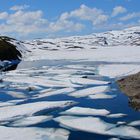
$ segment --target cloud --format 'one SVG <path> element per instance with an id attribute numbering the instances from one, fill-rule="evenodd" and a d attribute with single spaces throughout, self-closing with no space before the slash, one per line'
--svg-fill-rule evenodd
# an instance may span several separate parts
<path id="1" fill-rule="evenodd" d="M 6 18 L 4 23 L 0 24 L 0 27 L 1 33 L 13 33 L 13 32 L 23 36 L 30 34 L 30 33 L 41 32 L 43 31 L 45 26 L 47 26 L 48 22 L 46 19 L 42 18 L 43 12 L 39 10 L 37 11 L 30 11 L 26 12 L 22 11 L 16 11 L 15 13 L 11 14 L 8 15 L 8 18 Z"/>
<path id="2" fill-rule="evenodd" d="M 80 8 L 70 12 L 71 13 L 67 13 L 64 17 L 68 19 L 69 18 L 80 18 L 78 19 L 88 21 L 92 22 L 93 25 L 101 24 L 107 21 L 108 19 L 108 15 L 104 14 L 104 12 L 100 9 L 87 7 L 87 6 L 83 4 L 83 5 L 80 6 Z"/>
<path id="3" fill-rule="evenodd" d="M 12 7 L 9 9 L 15 11 L 21 10 L 25 10 L 23 9 L 29 8 L 29 5 L 16 5 Z"/>
<path id="4" fill-rule="evenodd" d="M 68 13 L 69 12 L 62 13 L 59 18 L 55 21 L 48 21 L 47 19 L 43 18 L 43 13 L 41 10 L 33 11 L 25 11 L 23 10 L 29 6 L 25 5 L 16 5 L 11 8 L 9 8 L 15 12 L 13 13 L 9 13 L 9 14 L 5 12 L 0 14 L 0 18 L 5 19 L 5 22 L 2 24 L 0 24 L 0 29 L 2 33 L 11 33 L 9 34 L 15 33 L 21 36 L 26 36 L 30 34 L 42 33 L 49 34 L 62 31 L 65 32 L 78 32 L 85 28 L 85 24 L 84 26 L 81 22 L 81 20 L 88 21 L 90 21 L 95 27 L 97 24 L 101 24 L 107 21 L 108 17 L 108 16 L 104 14 L 104 12 L 100 9 L 94 8 L 90 8 L 85 5 L 81 5 L 80 8 L 79 8 Z"/>
<path id="5" fill-rule="evenodd" d="M 25 24 L 30 24 L 35 22 L 41 19 L 41 18 L 43 14 L 43 12 L 39 10 L 37 11 L 32 11 L 26 12 L 22 11 L 18 11 L 13 14 L 9 15 L 9 17 L 7 21 L 8 24 L 15 24 L 19 23 L 23 24 L 27 25 Z"/>
<path id="6" fill-rule="evenodd" d="M 0 15 L 0 20 L 6 19 L 8 17 L 8 13 L 6 12 L 1 12 Z"/>
<path id="7" fill-rule="evenodd" d="M 118 21 L 118 18 L 113 18 L 120 14 L 124 13 L 127 11 L 124 7 L 120 6 L 118 6 L 113 9 L 112 16 L 109 16 L 106 12 L 101 9 L 95 8 L 96 7 L 91 8 L 83 4 L 80 7 L 74 10 L 67 12 L 62 13 L 58 18 L 52 21 L 45 18 L 44 17 L 44 12 L 40 10 L 36 10 L 32 11 L 28 9 L 29 10 L 23 10 L 29 7 L 28 5 L 17 5 L 10 8 L 10 10 L 14 10 L 12 11 L 13 12 L 9 11 L 0 12 L 0 28 L 1 34 L 5 35 L 9 35 L 13 37 L 23 37 L 25 38 L 34 36 L 40 37 L 45 36 L 56 35 L 60 34 L 65 35 L 71 34 L 71 35 L 76 33 L 77 34 L 81 32 L 82 31 L 86 31 L 90 30 L 91 27 L 91 31 L 95 30 L 98 31 L 104 30 L 121 28 L 126 26 L 130 26 L 133 24 L 128 24 L 131 22 L 129 22 L 125 24 L 122 22 L 136 17 L 140 17 L 140 13 L 131 13 L 119 19 L 121 21 Z M 88 24 L 86 23 L 90 23 L 90 25 Z"/>
<path id="8" fill-rule="evenodd" d="M 113 8 L 112 17 L 114 17 L 120 14 L 127 12 L 127 9 L 121 6 L 117 6 Z"/>
<path id="9" fill-rule="evenodd" d="M 121 21 L 125 21 L 135 18 L 139 18 L 140 16 L 140 12 L 135 12 L 128 14 L 123 17 L 120 18 Z"/>
<path id="10" fill-rule="evenodd" d="M 56 22 L 51 22 L 48 29 L 49 32 L 54 32 L 63 31 L 68 32 L 77 31 L 75 32 L 80 31 L 84 28 L 84 25 L 79 23 L 74 23 L 76 22 L 70 21 L 65 19 L 65 20 L 60 19 Z"/>
<path id="11" fill-rule="evenodd" d="M 80 23 L 74 22 L 76 20 L 74 19 L 79 20 L 90 21 L 94 26 L 101 24 L 107 21 L 108 19 L 108 15 L 105 15 L 103 11 L 99 9 L 95 8 L 90 8 L 85 5 L 81 5 L 80 8 L 77 9 L 70 12 L 66 12 L 61 14 L 58 20 L 55 22 L 50 23 L 49 29 L 51 30 L 49 31 L 56 32 L 61 30 L 65 30 L 66 32 L 75 31 L 80 31 L 86 27 L 84 25 Z M 80 22 L 82 21 L 78 21 Z"/>
<path id="12" fill-rule="evenodd" d="M 62 31 L 65 32 L 76 32 L 81 31 L 84 27 L 84 25 L 80 23 L 75 22 L 64 18 L 65 14 L 65 13 L 60 16 L 56 21 L 52 22 L 53 21 L 48 21 L 47 19 L 43 17 L 43 11 L 39 10 L 35 11 L 26 11 L 22 10 L 27 6 L 25 5 L 23 6 L 14 6 L 11 8 L 9 8 L 14 10 L 14 13 L 10 13 L 4 12 L 0 13 L 0 20 L 1 18 L 3 22 L 0 23 L 0 28 L 1 34 L 8 34 L 13 35 L 13 34 L 21 37 L 22 36 L 28 36 L 32 34 L 49 34 Z"/>

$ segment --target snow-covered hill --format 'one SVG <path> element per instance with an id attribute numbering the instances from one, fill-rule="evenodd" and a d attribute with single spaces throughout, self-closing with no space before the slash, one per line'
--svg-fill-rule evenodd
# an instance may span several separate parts
<path id="1" fill-rule="evenodd" d="M 135 26 L 137 27 L 133 27 L 122 30 L 114 31 L 110 31 L 101 33 L 97 33 L 89 35 L 81 36 L 75 36 L 62 38 L 50 39 L 37 39 L 30 41 L 26 41 L 24 42 L 26 47 L 27 45 L 31 50 L 37 48 L 45 50 L 60 50 L 64 49 L 68 50 L 83 49 L 93 49 L 97 47 L 105 46 L 116 46 L 120 45 L 127 46 L 140 46 L 140 26 Z"/>
<path id="2" fill-rule="evenodd" d="M 22 59 L 25 58 L 24 60 L 29 60 L 48 59 L 55 59 L 59 57 L 65 59 L 69 58 L 69 54 L 71 58 L 71 56 L 77 56 L 76 59 L 81 57 L 81 56 L 82 52 L 84 54 L 85 51 L 89 51 L 88 55 L 86 55 L 84 58 L 82 55 L 82 58 L 86 59 L 87 58 L 86 56 L 90 57 L 92 56 L 93 49 L 95 53 L 96 48 L 110 48 L 114 47 L 120 51 L 120 48 L 116 48 L 119 47 L 135 47 L 140 46 L 140 26 L 135 26 L 137 27 L 133 27 L 122 30 L 115 31 L 111 31 L 100 33 L 95 33 L 90 35 L 80 36 L 75 36 L 59 38 L 51 39 L 39 39 L 23 41 L 19 41 L 15 39 L 11 38 L 8 37 L 4 38 L 8 42 L 14 45 L 18 51 L 22 54 Z M 104 55 L 104 58 L 112 54 L 109 54 L 105 53 L 105 52 L 109 51 L 105 49 L 106 50 L 98 50 L 100 51 L 96 54 L 99 55 L 99 53 L 104 52 L 103 56 L 103 53 L 101 54 L 102 58 Z M 124 51 L 122 51 L 122 55 L 121 56 L 123 55 Z M 72 51 L 77 51 L 75 55 L 75 52 Z M 62 54 L 63 51 L 65 55 Z M 56 52 L 60 51 L 59 52 L 59 53 Z M 95 54 L 94 52 L 95 57 L 96 56 Z M 118 57 L 118 56 L 119 55 L 115 56 Z M 2 61 L 1 64 L 2 66 Z"/>

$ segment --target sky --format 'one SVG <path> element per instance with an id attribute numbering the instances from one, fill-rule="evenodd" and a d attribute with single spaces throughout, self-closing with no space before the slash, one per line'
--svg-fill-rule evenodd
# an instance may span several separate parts
<path id="1" fill-rule="evenodd" d="M 0 0 L 0 34 L 12 37 L 19 39 L 23 39 L 46 38 L 50 38 L 70 36 L 77 35 L 84 35 L 99 32 L 122 29 L 129 27 L 136 26 L 140 25 L 140 0 Z"/>

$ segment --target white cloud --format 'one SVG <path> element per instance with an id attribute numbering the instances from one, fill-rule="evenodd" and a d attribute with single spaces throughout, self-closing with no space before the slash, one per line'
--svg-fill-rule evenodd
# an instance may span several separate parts
<path id="1" fill-rule="evenodd" d="M 1 18 L 4 22 L 3 21 L 0 25 L 0 30 L 2 34 L 16 34 L 19 36 L 27 36 L 31 34 L 47 34 L 62 31 L 67 32 L 71 32 L 76 31 L 74 32 L 81 31 L 84 27 L 85 26 L 81 24 L 73 21 L 71 20 L 65 19 L 65 14 L 62 14 L 59 19 L 53 22 L 46 20 L 48 19 L 43 18 L 43 13 L 41 10 L 35 11 L 25 11 L 21 10 L 22 8 L 23 7 L 18 8 L 17 6 L 17 10 L 13 13 L 9 13 L 9 14 L 6 12 L 0 13 L 0 20 Z"/>
<path id="2" fill-rule="evenodd" d="M 65 32 L 80 31 L 84 28 L 84 25 L 79 23 L 75 23 L 72 21 L 59 19 L 57 22 L 51 22 L 48 29 L 49 32 L 56 32 L 60 31 L 65 30 Z"/>
<path id="3" fill-rule="evenodd" d="M 6 19 L 8 17 L 8 13 L 6 12 L 1 12 L 0 15 L 0 21 L 2 19 Z"/>
<path id="4" fill-rule="evenodd" d="M 69 13 L 65 12 L 66 13 L 62 13 L 58 20 L 55 22 L 51 22 L 49 28 L 50 32 L 55 32 L 59 31 L 64 30 L 67 32 L 74 31 L 81 31 L 84 27 L 84 25 L 80 23 L 77 23 L 69 19 L 69 15 L 70 17 Z"/>
<path id="5" fill-rule="evenodd" d="M 11 14 L 10 13 L 8 17 L 5 21 L 5 23 L 1 24 L 0 23 L 0 27 L 1 33 L 17 33 L 21 35 L 29 35 L 27 34 L 38 32 L 42 32 L 44 30 L 44 26 L 46 27 L 48 23 L 48 21 L 47 20 L 42 18 L 43 12 L 39 10 L 40 11 L 28 11 L 30 12 L 16 11 L 15 13 Z"/>
<path id="6" fill-rule="evenodd" d="M 113 9 L 112 16 L 113 17 L 114 17 L 120 14 L 127 12 L 126 8 L 122 7 L 123 6 L 117 6 Z"/>
<path id="7" fill-rule="evenodd" d="M 73 18 L 74 19 L 79 20 L 90 21 L 93 25 L 97 26 L 95 25 L 101 24 L 107 21 L 108 20 L 108 16 L 104 14 L 105 13 L 101 10 L 96 8 L 90 8 L 85 5 L 81 5 L 79 9 L 74 10 L 68 13 L 69 12 L 62 13 L 58 20 L 55 22 L 50 23 L 49 30 L 53 32 L 56 32 L 61 30 L 65 30 L 66 32 L 75 31 L 81 31 L 84 27 L 84 25 L 83 24 L 74 22 Z"/>
<path id="8" fill-rule="evenodd" d="M 121 21 L 126 21 L 131 19 L 140 17 L 140 12 L 134 12 L 129 14 L 128 14 L 125 16 L 120 18 Z"/>
<path id="9" fill-rule="evenodd" d="M 28 10 L 24 10 L 24 9 L 30 7 L 27 5 L 16 5 L 9 9 L 13 10 L 14 11 L 4 12 L 0 12 L 0 28 L 1 34 L 8 35 L 24 37 L 43 35 L 57 34 L 58 33 L 67 34 L 75 33 L 83 30 L 86 26 L 85 21 L 89 22 L 93 25 L 93 29 L 90 25 L 92 31 L 94 29 L 97 31 L 106 29 L 114 29 L 124 27 L 123 21 L 131 19 L 131 18 L 140 17 L 140 13 L 132 13 L 125 16 L 120 19 L 121 21 L 120 23 L 112 24 L 114 21 L 111 23 L 109 22 L 111 18 L 114 20 L 116 19 L 111 17 L 115 17 L 119 14 L 124 13 L 127 11 L 124 7 L 120 6 L 118 6 L 113 9 L 112 16 L 110 17 L 101 9 L 95 8 L 91 8 L 83 4 L 79 8 L 69 12 L 65 12 L 60 15 L 57 19 L 53 21 L 49 21 L 49 20 L 43 17 L 43 11 L 39 10 L 33 11 Z M 129 24 L 130 23 L 126 24 L 129 25 Z"/>
<path id="10" fill-rule="evenodd" d="M 29 24 L 33 23 L 41 19 L 41 18 L 43 14 L 43 12 L 39 10 L 37 11 L 30 11 L 28 12 L 18 11 L 13 14 L 9 15 L 9 17 L 7 21 L 8 24 L 17 24 L 15 23 Z"/>
<path id="11" fill-rule="evenodd" d="M 101 24 L 107 21 L 108 19 L 108 15 L 104 14 L 104 12 L 100 9 L 94 8 L 90 8 L 85 5 L 81 5 L 80 8 L 70 12 L 71 13 L 67 14 L 67 18 L 78 18 L 82 20 L 87 20 L 92 22 L 93 24 L 94 25 Z"/>
<path id="12" fill-rule="evenodd" d="M 21 10 L 25 10 L 23 9 L 29 8 L 29 5 L 16 5 L 12 7 L 9 9 L 15 11 Z"/>

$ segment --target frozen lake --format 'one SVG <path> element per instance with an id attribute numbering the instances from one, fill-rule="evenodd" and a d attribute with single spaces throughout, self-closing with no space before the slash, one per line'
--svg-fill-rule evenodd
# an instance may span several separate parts
<path id="1" fill-rule="evenodd" d="M 22 62 L 15 71 L 7 72 L 4 76 L 3 82 L 0 83 L 0 132 L 7 131 L 6 135 L 0 136 L 0 139 L 5 139 L 12 135 L 15 139 L 22 139 L 21 135 L 23 135 L 29 139 L 58 140 L 92 140 L 94 139 L 99 140 L 128 139 L 140 139 L 140 113 L 132 108 L 128 102 L 128 98 L 120 91 L 115 81 L 117 78 L 112 76 L 117 74 L 120 68 L 130 67 L 133 65 L 137 67 L 140 63 L 120 62 L 92 61 L 84 59 L 72 60 L 66 60 L 39 60 Z M 108 72 L 108 68 L 115 67 L 114 73 Z M 19 131 L 19 135 L 15 134 Z"/>

